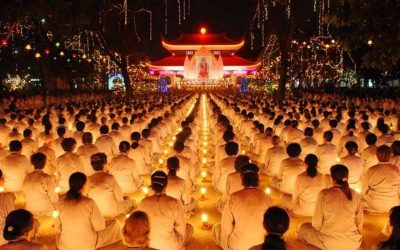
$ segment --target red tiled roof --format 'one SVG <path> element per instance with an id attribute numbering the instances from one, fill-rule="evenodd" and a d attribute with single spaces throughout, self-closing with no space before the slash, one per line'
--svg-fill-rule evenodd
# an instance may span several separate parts
<path id="1" fill-rule="evenodd" d="M 165 58 L 151 63 L 152 66 L 184 66 L 185 58 L 185 56 L 170 56 Z M 257 62 L 255 62 L 236 56 L 229 56 L 225 57 L 222 57 L 224 66 L 249 66 L 257 64 Z"/>
<path id="2" fill-rule="evenodd" d="M 169 41 L 163 38 L 163 41 L 171 45 L 235 45 L 243 41 L 235 41 L 228 38 L 222 33 L 207 33 L 205 34 L 181 34 L 181 37 L 173 41 Z"/>

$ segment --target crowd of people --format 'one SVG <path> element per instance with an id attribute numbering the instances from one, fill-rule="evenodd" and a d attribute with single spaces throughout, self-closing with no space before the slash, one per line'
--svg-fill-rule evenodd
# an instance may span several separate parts
<path id="1" fill-rule="evenodd" d="M 304 93 L 302 97 L 288 98 L 282 102 L 276 102 L 266 94 L 239 94 L 220 92 L 203 94 L 182 92 L 173 94 L 142 94 L 131 100 L 106 98 L 93 94 L 78 95 L 70 98 L 50 97 L 44 102 L 39 98 L 4 101 L 0 113 L 0 229 L 0 249 L 48 249 L 38 241 L 41 217 L 55 217 L 55 244 L 59 250 L 92 250 L 122 241 L 126 249 L 146 249 L 177 250 L 185 248 L 196 230 L 186 220 L 198 211 L 198 202 L 192 194 L 199 188 L 197 181 L 202 164 L 212 176 L 212 187 L 221 195 L 213 202 L 221 215 L 220 223 L 215 224 L 210 232 L 217 246 L 225 250 L 286 249 L 284 234 L 288 230 L 291 216 L 313 217 L 311 221 L 301 224 L 296 231 L 296 237 L 300 241 L 320 249 L 359 249 L 362 245 L 364 212 L 388 214 L 388 224 L 384 231 L 389 236 L 386 241 L 375 243 L 374 250 L 400 249 L 400 114 L 395 100 L 387 99 L 357 98 L 336 95 Z M 133 195 L 147 188 L 146 182 L 152 190 L 141 200 L 134 200 Z M 273 201 L 269 193 L 271 189 L 280 194 L 279 202 Z M 23 197 L 23 207 L 16 207 L 16 197 Z M 261 180 L 268 184 L 267 191 L 260 188 Z M 117 219 L 122 216 L 124 220 L 122 227 Z"/>

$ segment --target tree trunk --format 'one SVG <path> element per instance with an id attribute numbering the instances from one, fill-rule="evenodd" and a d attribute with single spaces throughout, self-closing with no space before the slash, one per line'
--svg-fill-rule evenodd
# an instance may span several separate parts
<path id="1" fill-rule="evenodd" d="M 285 44 L 286 45 L 281 46 L 281 56 L 279 73 L 280 77 L 278 85 L 277 96 L 277 100 L 280 102 L 284 100 L 285 96 L 287 79 L 287 72 L 289 56 L 289 46 Z"/>
<path id="2" fill-rule="evenodd" d="M 133 89 L 132 87 L 130 78 L 128 70 L 127 60 L 125 55 L 121 55 L 121 67 L 120 65 L 122 75 L 124 79 L 125 86 L 126 92 L 126 98 L 132 98 L 133 94 Z"/>

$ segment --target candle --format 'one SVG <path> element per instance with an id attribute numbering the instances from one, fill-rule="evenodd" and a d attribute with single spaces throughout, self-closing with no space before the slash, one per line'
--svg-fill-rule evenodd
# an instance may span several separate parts
<path id="1" fill-rule="evenodd" d="M 208 150 L 207 149 L 203 149 L 202 152 L 203 154 L 207 154 L 208 152 Z"/>
<path id="2" fill-rule="evenodd" d="M 173 141 L 170 141 L 168 144 L 168 146 L 172 147 L 174 145 Z"/>
<path id="3" fill-rule="evenodd" d="M 207 141 L 203 141 L 203 145 L 204 147 L 208 146 L 208 145 Z"/>
<path id="4" fill-rule="evenodd" d="M 355 191 L 359 194 L 361 194 L 361 190 L 358 186 Z"/>
<path id="5" fill-rule="evenodd" d="M 147 197 L 149 193 L 149 188 L 145 186 L 142 188 L 142 192 L 146 195 L 144 196 Z"/>
<path id="6" fill-rule="evenodd" d="M 166 155 L 168 154 L 168 149 L 164 149 L 163 153 Z"/>
<path id="7" fill-rule="evenodd" d="M 163 159 L 159 159 L 158 161 L 160 166 L 161 165 L 165 162 L 164 161 Z"/>
<path id="8" fill-rule="evenodd" d="M 336 159 L 337 162 L 340 162 L 340 158 L 338 156 Z"/>
<path id="9" fill-rule="evenodd" d="M 207 159 L 206 158 L 202 158 L 202 163 L 205 164 L 207 163 Z"/>
<path id="10" fill-rule="evenodd" d="M 4 192 L 5 190 L 3 186 L 0 186 L 0 193 Z"/>
<path id="11" fill-rule="evenodd" d="M 204 187 L 202 187 L 201 189 L 200 187 L 201 199 L 201 200 L 205 200 L 205 195 L 207 191 L 208 190 Z"/>
<path id="12" fill-rule="evenodd" d="M 208 215 L 206 213 L 202 213 L 201 217 L 202 223 L 202 229 L 206 230 L 210 229 L 210 226 L 208 222 Z"/>
<path id="13" fill-rule="evenodd" d="M 59 211 L 55 210 L 52 212 L 52 217 L 56 219 L 57 218 L 58 218 L 60 214 Z"/>
<path id="14" fill-rule="evenodd" d="M 269 195 L 271 194 L 271 190 L 268 186 L 265 190 L 265 192 L 268 196 Z"/>
<path id="15" fill-rule="evenodd" d="M 128 213 L 124 216 L 127 218 L 131 217 L 130 216 L 130 214 Z"/>
<path id="16" fill-rule="evenodd" d="M 206 171 L 202 171 L 201 174 L 202 178 L 202 182 L 206 182 L 207 172 Z"/>
<path id="17" fill-rule="evenodd" d="M 243 156 L 244 155 L 246 154 L 246 150 L 243 150 L 241 151 Z"/>
<path id="18" fill-rule="evenodd" d="M 56 194 L 60 193 L 61 189 L 59 186 L 57 186 L 54 191 L 56 192 L 54 193 L 58 193 Z"/>

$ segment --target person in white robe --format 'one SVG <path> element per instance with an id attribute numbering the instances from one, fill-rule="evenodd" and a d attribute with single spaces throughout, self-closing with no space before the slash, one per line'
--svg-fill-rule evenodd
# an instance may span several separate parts
<path id="1" fill-rule="evenodd" d="M 51 147 L 52 143 L 52 137 L 49 135 L 44 135 L 43 138 L 43 144 L 42 146 L 38 148 L 37 152 L 38 152 L 42 153 L 46 155 L 46 164 L 43 170 L 46 173 L 50 175 L 55 175 L 56 172 L 57 160 L 55 153 L 52 149 Z"/>
<path id="2" fill-rule="evenodd" d="M 140 145 L 138 141 L 134 141 L 131 145 L 131 148 L 128 152 L 128 157 L 132 159 L 134 159 L 137 171 L 140 176 L 144 175 L 148 175 L 152 173 L 154 170 L 154 166 L 152 165 L 152 161 L 151 156 L 144 146 Z"/>
<path id="3" fill-rule="evenodd" d="M 7 215 L 12 211 L 15 210 L 14 203 L 16 196 L 13 192 L 5 192 L 3 185 L 4 185 L 4 177 L 2 172 L 0 169 L 0 231 L 2 232 L 3 231 Z M 8 242 L 4 239 L 3 233 L 2 233 L 0 233 L 0 246 L 6 243 Z"/>
<path id="4" fill-rule="evenodd" d="M 364 168 L 363 172 L 365 173 L 369 168 L 379 163 L 379 162 L 376 156 L 377 147 L 376 144 L 377 138 L 375 134 L 371 133 L 367 135 L 365 139 L 368 146 L 361 152 L 361 157 L 364 161 Z"/>
<path id="5" fill-rule="evenodd" d="M 362 238 L 363 212 L 361 198 L 354 190 L 350 189 L 349 185 L 347 181 L 349 172 L 345 166 L 341 165 L 334 165 L 331 169 L 331 175 L 333 186 L 323 190 L 319 193 L 312 222 L 312 223 L 307 222 L 300 225 L 297 231 L 297 239 L 303 242 L 314 246 L 320 249 L 355 250 L 361 246 Z"/>
<path id="6" fill-rule="evenodd" d="M 387 232 L 388 239 L 384 241 L 382 241 L 375 245 L 370 249 L 375 250 L 389 250 L 398 248 L 398 241 L 400 229 L 400 205 L 399 207 L 398 205 L 391 208 L 389 214 L 389 222 L 387 226 L 389 232 Z"/>
<path id="7" fill-rule="evenodd" d="M 190 188 L 184 180 L 177 176 L 177 171 L 179 171 L 180 165 L 179 159 L 176 157 L 171 157 L 167 159 L 168 179 L 168 184 L 166 190 L 166 194 L 180 201 L 185 211 L 186 217 L 190 217 L 192 215 L 198 204 L 197 200 L 192 197 Z"/>
<path id="8" fill-rule="evenodd" d="M 111 130 L 112 130 L 109 134 L 113 139 L 116 145 L 118 146 L 122 141 L 127 140 L 129 139 L 129 135 L 127 139 L 124 138 L 126 137 L 122 135 L 119 130 L 120 126 L 118 122 L 113 122 L 111 126 Z"/>
<path id="9" fill-rule="evenodd" d="M 137 210 L 145 212 L 149 217 L 151 224 L 151 230 L 149 236 L 150 241 L 149 243 L 149 247 L 157 249 L 168 250 L 174 250 L 183 249 L 193 233 L 193 228 L 190 224 L 186 224 L 184 210 L 180 202 L 176 199 L 165 194 L 165 190 L 168 184 L 168 177 L 163 171 L 155 171 L 151 177 L 151 186 L 155 193 L 156 194 L 144 198 L 139 204 Z"/>
<path id="10" fill-rule="evenodd" d="M 31 163 L 34 167 L 35 170 L 27 175 L 24 180 L 23 187 L 23 191 L 25 199 L 25 206 L 28 210 L 37 215 L 43 215 L 50 216 L 55 209 L 58 201 L 58 196 L 56 188 L 56 180 L 54 175 L 49 175 L 43 171 L 46 164 L 47 158 L 45 154 L 41 153 L 36 153 L 31 156 Z"/>
<path id="11" fill-rule="evenodd" d="M 228 199 L 233 193 L 243 189 L 244 188 L 241 177 L 240 171 L 242 166 L 248 163 L 250 163 L 250 158 L 246 155 L 238 155 L 235 160 L 234 166 L 236 171 L 236 172 L 229 174 L 227 178 L 226 188 L 224 194 L 223 192 L 222 197 L 217 200 L 216 208 L 221 214 Z"/>
<path id="12" fill-rule="evenodd" d="M 292 143 L 287 146 L 286 152 L 289 157 L 285 159 L 281 162 L 279 175 L 271 180 L 271 183 L 274 187 L 283 192 L 290 195 L 293 193 L 295 187 L 295 183 L 297 176 L 305 170 L 304 161 L 298 157 L 301 155 L 301 146 L 297 143 Z"/>
<path id="13" fill-rule="evenodd" d="M 304 131 L 304 138 L 300 141 L 300 145 L 302 150 L 301 157 L 303 160 L 308 154 L 312 154 L 315 153 L 316 147 L 317 149 L 318 144 L 317 140 L 313 137 L 313 129 L 309 127 L 306 127 Z"/>
<path id="14" fill-rule="evenodd" d="M 87 178 L 83 173 L 78 172 L 71 175 L 69 182 L 70 188 L 65 197 L 60 200 L 57 209 L 59 216 L 56 221 L 56 231 L 57 233 L 56 242 L 58 250 L 78 250 L 76 249 L 94 250 L 104 246 L 112 244 L 121 240 L 120 231 L 120 227 L 117 221 L 113 220 L 106 222 L 95 202 L 82 194 L 85 191 Z"/>
<path id="15" fill-rule="evenodd" d="M 156 249 L 148 247 L 149 243 L 149 236 L 151 228 L 150 227 L 150 222 L 147 214 L 142 211 L 134 211 L 125 221 L 125 223 L 122 229 L 122 233 L 123 243 L 125 247 L 124 250 L 134 249 L 139 250 L 156 250 Z"/>
<path id="16" fill-rule="evenodd" d="M 374 166 L 369 168 L 365 174 L 363 181 L 363 185 L 362 192 L 363 190 L 364 209 L 375 212 L 386 213 L 394 206 L 400 204 L 400 171 L 398 167 L 390 163 L 391 151 L 390 147 L 383 145 L 377 148 L 377 156 L 379 163 Z"/>
<path id="17" fill-rule="evenodd" d="M 76 146 L 76 141 L 72 138 L 65 138 L 61 144 L 63 149 L 65 153 L 57 158 L 57 166 L 56 171 L 58 178 L 58 186 L 60 189 L 60 193 L 65 193 L 68 189 L 68 181 L 71 174 L 75 172 L 84 172 L 85 170 L 82 160 L 80 156 L 73 152 Z"/>
<path id="18" fill-rule="evenodd" d="M 286 149 L 282 146 L 281 145 L 281 140 L 279 136 L 273 136 L 272 138 L 272 142 L 273 146 L 267 150 L 266 156 L 265 169 L 261 169 L 261 172 L 265 174 L 270 177 L 276 177 L 280 174 L 280 170 L 281 162 L 285 159 L 287 158 L 286 151 Z"/>
<path id="19" fill-rule="evenodd" d="M 323 174 L 330 174 L 330 167 L 336 164 L 339 160 L 337 152 L 337 147 L 332 142 L 333 137 L 333 133 L 330 131 L 326 131 L 323 136 L 324 139 L 324 143 L 320 145 L 316 148 L 315 154 L 317 155 L 319 159 L 319 163 L 318 167 L 319 172 Z"/>
<path id="20" fill-rule="evenodd" d="M 388 125 L 386 124 L 380 124 L 382 125 L 378 125 L 378 129 L 380 133 L 380 136 L 378 137 L 377 146 L 384 145 L 384 144 L 390 146 L 395 140 L 395 138 L 389 133 L 390 131 L 390 129 Z"/>
<path id="21" fill-rule="evenodd" d="M 86 176 L 90 176 L 95 173 L 91 165 L 91 161 L 90 159 L 93 154 L 99 153 L 99 150 L 97 146 L 93 144 L 93 137 L 91 133 L 89 132 L 85 132 L 80 140 L 82 141 L 82 145 L 77 148 L 76 154 L 80 156 L 84 169 L 83 174 L 84 172 Z"/>
<path id="22" fill-rule="evenodd" d="M 61 144 L 66 137 L 65 136 L 66 131 L 64 127 L 61 127 L 57 128 L 57 133 L 58 137 L 57 138 L 53 140 L 52 144 L 52 148 L 54 151 L 57 157 L 61 156 L 64 152 L 64 151 Z"/>
<path id="23" fill-rule="evenodd" d="M 119 152 L 117 147 L 113 139 L 109 134 L 108 136 L 109 130 L 108 126 L 104 125 L 103 124 L 100 128 L 100 136 L 96 139 L 95 144 L 100 151 L 101 152 L 105 153 L 109 159 L 112 159 L 116 154 L 117 156 Z"/>
<path id="24" fill-rule="evenodd" d="M 212 231 L 212 235 L 217 245 L 226 250 L 235 250 L 248 249 L 253 246 L 264 242 L 265 232 L 263 226 L 262 220 L 264 212 L 270 207 L 272 206 L 272 201 L 269 195 L 265 194 L 265 192 L 259 189 L 259 168 L 254 164 L 244 164 L 241 169 L 241 173 L 243 185 L 245 188 L 232 194 L 229 198 L 225 206 L 222 214 L 221 223 L 214 225 Z"/>
<path id="25" fill-rule="evenodd" d="M 32 131 L 29 129 L 25 129 L 23 133 L 25 139 L 21 140 L 22 146 L 22 150 L 21 154 L 26 156 L 28 158 L 34 153 L 37 151 L 38 147 L 38 146 L 37 142 L 32 139 Z"/>
<path id="26" fill-rule="evenodd" d="M 105 172 L 105 167 L 107 163 L 107 156 L 103 153 L 98 153 L 91 156 L 91 164 L 95 172 L 94 174 L 88 177 L 88 181 L 86 193 L 89 198 L 93 199 L 96 203 L 102 215 L 107 218 L 112 218 L 117 216 L 120 214 L 125 214 L 133 208 L 134 204 L 134 200 L 129 199 L 124 197 L 123 191 L 113 175 Z"/>
<path id="27" fill-rule="evenodd" d="M 306 171 L 298 175 L 296 179 L 294 192 L 292 198 L 289 200 L 283 196 L 283 202 L 284 206 L 291 210 L 295 215 L 302 216 L 312 216 L 314 212 L 318 194 L 321 190 L 327 187 L 329 182 L 328 178 L 324 175 L 318 172 L 317 168 L 318 164 L 318 158 L 313 154 L 308 154 L 305 158 Z"/>
<path id="28" fill-rule="evenodd" d="M 8 136 L 11 132 L 11 128 L 6 125 L 6 119 L 4 118 L 0 118 L 0 146 L 2 147 L 6 147 L 8 144 Z"/>
<path id="29" fill-rule="evenodd" d="M 226 190 L 226 186 L 227 180 L 228 175 L 235 172 L 235 168 L 234 165 L 236 157 L 238 153 L 238 148 L 239 150 L 238 144 L 234 142 L 228 142 L 225 147 L 225 151 L 228 156 L 227 158 L 221 159 L 213 175 L 213 186 L 215 190 L 223 194 Z"/>
<path id="30" fill-rule="evenodd" d="M 20 141 L 14 140 L 9 143 L 9 148 L 10 154 L 6 157 L 4 159 L 0 164 L 0 170 L 2 170 L 5 179 L 4 188 L 6 191 L 13 192 L 18 192 L 22 191 L 24 178 L 26 177 L 26 175 L 33 171 L 33 168 L 26 156 L 21 155 L 22 149 L 22 145 Z"/>
<path id="31" fill-rule="evenodd" d="M 109 165 L 109 173 L 114 176 L 118 184 L 121 188 L 124 194 L 131 194 L 135 192 L 142 186 L 143 182 L 140 176 L 136 165 L 136 161 L 135 161 L 128 156 L 130 149 L 130 144 L 126 141 L 122 141 L 119 145 L 120 154 L 112 159 Z"/>
<path id="32" fill-rule="evenodd" d="M 180 141 L 176 141 L 173 148 L 175 152 L 175 156 L 179 159 L 180 163 L 180 168 L 177 173 L 177 176 L 183 179 L 187 184 L 190 188 L 191 190 L 195 188 L 197 184 L 196 183 L 196 168 L 192 163 L 191 159 L 188 158 L 181 154 L 184 149 L 184 143 Z"/>
<path id="33" fill-rule="evenodd" d="M 358 152 L 358 146 L 356 142 L 352 141 L 348 141 L 345 145 L 345 148 L 347 152 L 346 156 L 341 158 L 339 162 L 343 165 L 347 167 L 349 170 L 349 177 L 348 182 L 351 188 L 357 191 L 361 191 L 361 182 L 363 174 L 364 166 L 364 162 L 362 158 L 356 155 Z"/>

